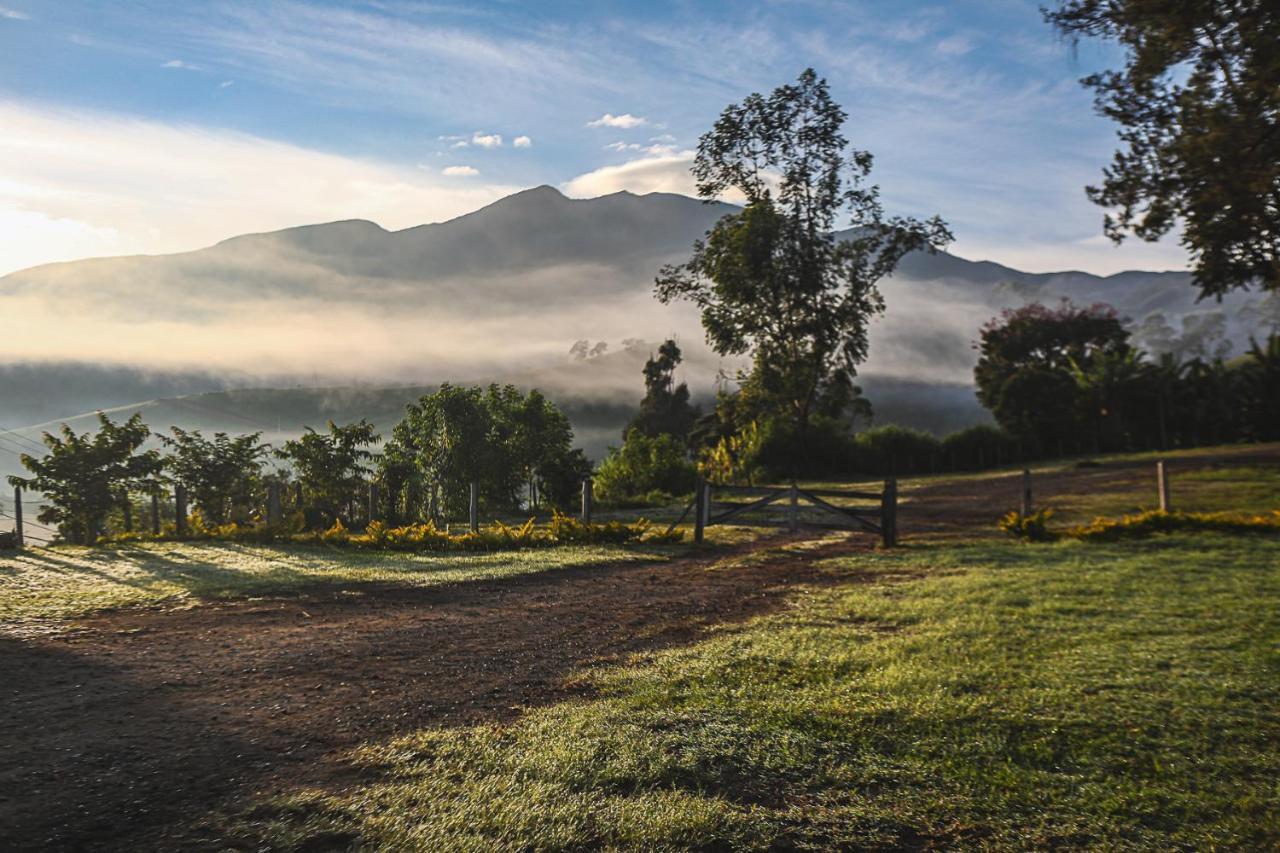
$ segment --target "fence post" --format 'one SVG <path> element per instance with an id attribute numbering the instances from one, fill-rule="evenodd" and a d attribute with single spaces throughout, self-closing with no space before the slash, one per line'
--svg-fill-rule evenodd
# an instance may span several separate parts
<path id="1" fill-rule="evenodd" d="M 1024 517 L 1030 515 L 1032 511 L 1033 501 L 1032 496 L 1031 475 L 1029 469 L 1024 467 L 1022 474 L 1021 513 Z"/>
<path id="2" fill-rule="evenodd" d="M 1161 512 L 1170 512 L 1169 485 L 1168 476 L 1164 460 L 1159 460 L 1156 464 L 1157 484 L 1159 496 L 1159 507 Z"/>
<path id="3" fill-rule="evenodd" d="M 475 480 L 470 483 L 469 508 L 469 513 L 470 529 L 472 533 L 478 532 L 478 484 Z"/>
<path id="4" fill-rule="evenodd" d="M 133 521 L 132 506 L 130 496 L 127 490 L 123 494 L 122 510 L 125 532 L 130 533 L 133 531 Z"/>
<path id="5" fill-rule="evenodd" d="M 582 484 L 581 519 L 585 524 L 590 524 L 592 520 L 593 502 L 593 482 L 592 478 L 585 478 Z"/>
<path id="6" fill-rule="evenodd" d="M 161 528 L 159 500 L 158 486 L 152 491 L 151 498 L 151 512 L 152 534 L 159 537 Z"/>
<path id="7" fill-rule="evenodd" d="M 895 478 L 891 477 L 885 481 L 881 504 L 881 526 L 883 543 L 885 547 L 894 547 L 897 543 L 897 486 Z"/>
<path id="8" fill-rule="evenodd" d="M 274 526 L 281 522 L 282 511 L 281 506 L 280 484 L 273 482 L 268 484 L 268 504 L 267 508 L 268 524 Z"/>
<path id="9" fill-rule="evenodd" d="M 22 498 L 22 491 L 21 487 L 15 487 L 14 499 L 15 503 L 14 510 L 14 542 L 16 547 L 20 548 L 24 547 L 24 532 Z"/>
<path id="10" fill-rule="evenodd" d="M 707 490 L 703 479 L 699 478 L 696 485 L 695 504 L 695 526 L 694 537 L 695 543 L 702 543 L 704 538 L 706 513 L 705 515 L 705 505 L 707 494 Z"/>
<path id="11" fill-rule="evenodd" d="M 380 491 L 378 483 L 370 481 L 368 491 L 368 523 L 380 520 Z"/>
<path id="12" fill-rule="evenodd" d="M 179 537 L 185 536 L 187 532 L 187 500 L 186 489 L 184 485 L 178 484 L 175 489 L 175 510 L 176 532 Z"/>
<path id="13" fill-rule="evenodd" d="M 799 493 L 797 485 L 794 481 L 790 488 L 788 515 L 788 524 L 790 531 L 794 532 L 798 530 L 799 526 L 798 515 L 798 497 Z"/>

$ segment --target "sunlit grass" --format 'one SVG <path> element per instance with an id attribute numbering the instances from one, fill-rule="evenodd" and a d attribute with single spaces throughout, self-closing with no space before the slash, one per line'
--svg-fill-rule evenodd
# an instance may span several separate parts
<path id="1" fill-rule="evenodd" d="M 313 792 L 264 805 L 238 825 L 244 835 L 284 846 L 314 838 L 363 839 L 364 849 L 785 848 L 967 846 L 1001 848 L 1271 849 L 1280 837 L 1280 542 L 1201 535 L 1165 537 L 1138 544 L 1031 546 L 1000 542 L 915 547 L 829 560 L 823 566 L 849 583 L 801 592 L 794 607 L 684 649 L 647 655 L 624 667 L 589 673 L 601 696 L 532 711 L 511 725 L 425 731 L 362 749 L 354 760 L 379 771 L 346 793 Z"/>
<path id="2" fill-rule="evenodd" d="M 488 553 L 429 554 L 358 552 L 321 547 L 244 545 L 216 543 L 142 543 L 105 549 L 70 547 L 26 550 L 0 557 L 0 624 L 21 620 L 69 618 L 105 608 L 270 594 L 284 594 L 318 584 L 392 583 L 419 586 L 487 579 L 588 565 L 664 558 L 676 550 L 669 546 L 574 546 Z"/>

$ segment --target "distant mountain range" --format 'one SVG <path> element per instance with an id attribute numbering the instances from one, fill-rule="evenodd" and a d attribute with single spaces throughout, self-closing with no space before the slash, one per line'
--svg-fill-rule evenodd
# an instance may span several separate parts
<path id="1" fill-rule="evenodd" d="M 633 406 L 642 389 L 639 367 L 655 342 L 676 334 L 689 355 L 684 374 L 699 396 L 710 399 L 718 371 L 732 369 L 704 347 L 696 313 L 688 306 L 660 306 L 652 296 L 653 278 L 663 264 L 687 258 L 692 243 L 733 207 L 670 194 L 617 194 L 578 201 L 545 186 L 524 191 L 454 220 L 391 232 L 361 219 L 235 237 L 203 250 L 171 255 L 92 259 L 37 267 L 0 277 L 0 301 L 11 321 L 0 326 L 18 358 L 0 366 L 0 428 L 51 421 L 100 408 L 216 391 L 211 406 L 253 413 L 235 430 L 266 423 L 287 431 L 320 417 L 335 391 L 274 391 L 270 404 L 244 390 L 256 386 L 356 386 L 345 398 L 375 408 L 443 381 L 507 381 L 543 387 L 572 407 L 596 405 L 614 413 L 601 422 L 579 416 L 580 429 L 616 431 L 623 406 Z M 875 326 L 864 381 L 881 417 L 944 430 L 984 418 L 968 390 L 979 326 L 1003 308 L 1039 301 L 1109 302 L 1135 321 L 1159 312 L 1176 328 L 1185 316 L 1221 310 L 1227 335 L 1242 338 L 1245 330 L 1235 316 L 1246 297 L 1233 297 L 1221 305 L 1198 305 L 1187 272 L 1135 272 L 1102 277 L 1080 272 L 1029 274 L 995 263 L 941 253 L 909 255 L 884 289 L 889 311 Z M 190 416 L 196 405 L 147 403 L 153 426 L 212 424 Z M 580 339 L 596 356 L 574 361 L 568 350 Z M 349 406 L 341 417 L 359 416 L 358 406 Z M 605 431 L 588 443 L 601 450 Z M 297 409 L 299 393 L 312 401 Z"/>

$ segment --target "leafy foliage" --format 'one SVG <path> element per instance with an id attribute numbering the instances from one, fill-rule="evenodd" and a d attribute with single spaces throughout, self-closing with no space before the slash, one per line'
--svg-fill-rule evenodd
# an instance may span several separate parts
<path id="1" fill-rule="evenodd" d="M 876 284 L 911 250 L 934 250 L 952 239 L 943 221 L 884 216 L 876 186 L 867 184 L 873 158 L 865 151 L 851 150 L 840 129 L 848 116 L 831 98 L 826 83 L 809 68 L 794 85 L 781 86 L 767 97 L 756 93 L 725 109 L 711 131 L 701 137 L 693 169 L 700 197 L 713 200 L 732 188 L 747 198 L 744 210 L 723 217 L 695 247 L 687 263 L 665 267 L 655 283 L 660 301 L 687 300 L 699 307 L 708 342 L 719 355 L 752 354 L 752 369 L 742 379 L 776 416 L 792 421 L 803 448 L 809 425 L 824 396 L 847 394 L 858 365 L 868 356 L 868 322 L 885 308 Z M 847 217 L 854 229 L 848 240 L 837 240 L 833 232 L 838 215 Z"/>
<path id="2" fill-rule="evenodd" d="M 154 450 L 138 452 L 151 433 L 137 413 L 121 424 L 115 424 L 105 413 L 98 413 L 99 429 L 95 434 L 77 434 L 64 424 L 59 435 L 44 433 L 43 441 L 49 452 L 41 459 L 22 453 L 21 462 L 33 475 L 29 477 L 9 476 L 10 485 L 42 492 L 50 505 L 38 514 L 38 521 L 57 524 L 60 536 L 74 543 L 87 544 L 95 541 L 109 512 L 129 489 L 151 489 L 161 466 L 160 454 Z"/>
<path id="3" fill-rule="evenodd" d="M 992 412 L 998 423 L 1032 452 L 1053 453 L 1069 449 L 1087 449 L 1096 452 L 1145 448 L 1160 449 L 1236 440 L 1272 440 L 1280 435 L 1280 336 L 1272 335 L 1264 345 L 1254 342 L 1248 354 L 1230 363 L 1197 358 L 1181 361 L 1170 352 L 1153 359 L 1130 345 L 1129 332 L 1110 306 L 1097 305 L 1082 310 L 1065 303 L 1055 310 L 1037 304 L 1006 312 L 982 328 L 979 361 L 975 369 L 978 398 Z"/>
<path id="4" fill-rule="evenodd" d="M 290 463 L 302 487 L 306 504 L 312 515 L 308 526 L 319 526 L 341 520 L 345 516 L 350 520 L 347 508 L 359 493 L 367 480 L 375 454 L 367 448 L 376 443 L 379 438 L 371 424 L 363 420 L 340 427 L 330 420 L 326 434 L 308 427 L 300 438 L 287 441 L 274 454 Z"/>
<path id="5" fill-rule="evenodd" d="M 1216 295 L 1257 284 L 1272 290 L 1280 289 L 1280 68 L 1280 10 L 1272 0 L 1233 0 L 1229 2 L 1187 2 L 1183 0 L 1064 0 L 1045 15 L 1063 34 L 1116 40 L 1127 52 L 1124 71 L 1103 71 L 1081 81 L 1096 92 L 1097 111 L 1119 123 L 1125 149 L 1116 153 L 1100 187 L 1088 187 L 1090 199 L 1113 212 L 1105 218 L 1105 233 L 1118 243 L 1130 235 L 1153 242 L 1182 222 L 1182 243 L 1194 260 L 1194 281 L 1204 295 Z"/>
<path id="6" fill-rule="evenodd" d="M 675 341 L 668 338 L 659 348 L 658 354 L 647 361 L 644 370 L 646 393 L 641 403 L 640 412 L 624 431 L 624 437 L 635 429 L 650 437 L 666 434 L 674 436 L 682 440 L 686 439 L 699 413 L 690 403 L 690 394 L 686 383 L 675 384 L 674 372 L 682 360 L 682 353 Z"/>
<path id="7" fill-rule="evenodd" d="M 187 488 L 196 506 L 207 520 L 215 525 L 246 519 L 263 500 L 262 470 L 264 458 L 271 448 L 260 441 L 261 432 L 232 438 L 225 433 L 217 432 L 212 440 L 204 439 L 199 430 L 187 431 L 172 426 L 172 437 L 160 436 L 170 452 L 164 460 L 164 466 L 173 480 Z"/>
<path id="8" fill-rule="evenodd" d="M 1058 538 L 1057 534 L 1048 530 L 1047 526 L 1048 522 L 1054 515 L 1054 510 L 1050 508 L 1042 508 L 1026 514 L 1016 511 L 1011 511 L 1001 518 L 998 523 L 999 529 L 1018 539 L 1035 542 L 1043 542 L 1052 541 Z"/>
<path id="9" fill-rule="evenodd" d="M 697 471 L 687 458 L 684 445 L 672 435 L 663 434 L 652 438 L 634 430 L 629 435 L 621 448 L 612 448 L 595 475 L 596 492 L 604 500 L 623 500 L 659 491 L 672 495 L 689 493 L 696 485 Z"/>
<path id="10" fill-rule="evenodd" d="M 423 506 L 428 488 L 439 488 L 440 509 L 459 516 L 468 512 L 470 483 L 477 483 L 484 502 L 506 507 L 519 505 L 521 489 L 528 487 L 531 497 L 540 496 L 555 506 L 567 506 L 572 501 L 582 479 L 590 474 L 590 466 L 580 450 L 571 449 L 573 434 L 566 416 L 536 389 L 524 395 L 511 385 L 467 388 L 446 384 L 407 407 L 404 419 L 395 427 L 384 453 L 383 477 L 391 496 L 401 495 L 408 514 L 429 515 L 429 506 Z"/>
<path id="11" fill-rule="evenodd" d="M 1221 512 L 1204 513 L 1170 512 L 1152 510 L 1117 518 L 1096 518 L 1090 524 L 1069 528 L 1062 532 L 1061 536 L 1088 541 L 1102 542 L 1146 538 L 1152 535 L 1183 532 L 1208 532 L 1238 534 L 1280 534 L 1280 510 L 1261 513 Z"/>
<path id="12" fill-rule="evenodd" d="M 646 518 L 630 524 L 622 522 L 589 523 L 555 512 L 550 521 L 540 527 L 532 517 L 518 527 L 498 520 L 475 531 L 456 533 L 430 522 L 391 527 L 379 521 L 370 522 L 363 532 L 350 529 L 339 517 L 328 528 L 306 532 L 261 524 L 241 524 L 209 525 L 196 513 L 186 535 L 179 536 L 171 524 L 158 536 L 135 532 L 102 537 L 98 544 L 116 544 L 151 541 L 208 541 L 313 543 L 354 549 L 421 552 L 426 551 L 486 551 L 544 547 L 567 544 L 592 544 L 679 543 L 684 536 L 679 530 L 656 530 Z"/>

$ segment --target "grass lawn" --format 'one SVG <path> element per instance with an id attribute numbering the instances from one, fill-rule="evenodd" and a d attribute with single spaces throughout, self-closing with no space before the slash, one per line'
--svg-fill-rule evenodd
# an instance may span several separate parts
<path id="1" fill-rule="evenodd" d="M 1027 545 L 995 541 L 920 546 L 829 560 L 824 567 L 851 582 L 800 592 L 793 608 L 685 647 L 582 675 L 599 693 L 530 712 L 511 724 L 424 731 L 364 748 L 354 757 L 371 772 L 345 793 L 312 792 L 262 804 L 235 822 L 236 833 L 278 846 L 363 841 L 363 849 L 784 848 L 970 846 L 1029 850 L 1062 845 L 1119 849 L 1273 849 L 1280 844 L 1280 539 L 1201 536 L 1160 537 L 1143 543 Z"/>
<path id="2" fill-rule="evenodd" d="M 71 618 L 105 608 L 133 605 L 175 604 L 210 599 L 286 593 L 317 584 L 360 583 L 389 583 L 424 586 L 626 561 L 662 559 L 676 550 L 669 546 L 574 546 L 488 553 L 426 554 L 361 552 L 318 546 L 260 546 L 223 543 L 142 543 L 110 548 L 59 547 L 52 549 L 30 549 L 0 557 L 0 623 Z"/>

